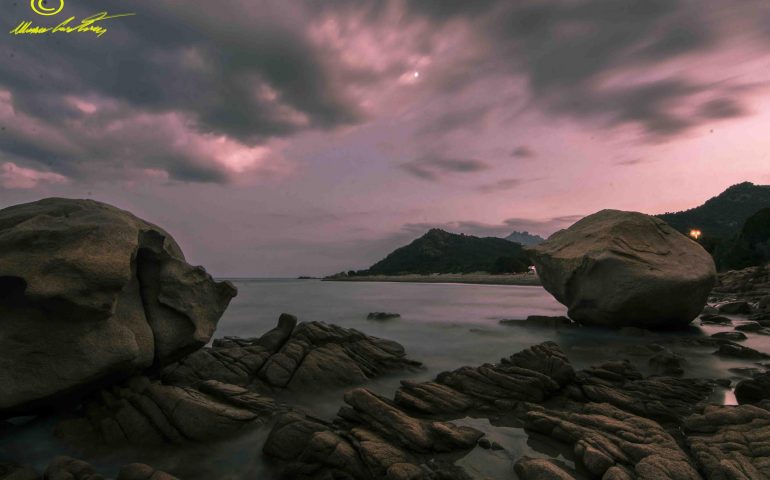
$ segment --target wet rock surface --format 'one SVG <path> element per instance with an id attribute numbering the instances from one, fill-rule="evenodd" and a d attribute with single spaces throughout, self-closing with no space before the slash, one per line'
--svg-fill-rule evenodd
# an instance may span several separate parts
<path id="1" fill-rule="evenodd" d="M 534 315 L 522 320 L 510 319 L 501 320 L 499 323 L 504 325 L 511 326 L 533 327 L 552 328 L 556 329 L 563 328 L 570 328 L 575 327 L 578 325 L 568 318 L 563 316 L 546 316 Z"/>
<path id="2" fill-rule="evenodd" d="M 678 422 L 693 411 L 697 404 L 706 400 L 713 391 L 715 384 L 709 380 L 671 377 L 667 376 L 653 376 L 645 378 L 629 361 L 625 360 L 607 363 L 578 372 L 576 385 L 578 389 L 569 390 L 572 398 L 597 403 L 606 403 L 631 413 L 663 422 Z"/>
<path id="3" fill-rule="evenodd" d="M 512 408 L 519 401 L 544 401 L 574 379 L 575 372 L 561 349 L 553 342 L 545 342 L 529 348 L 502 360 L 497 364 L 488 364 L 477 367 L 463 367 L 454 371 L 441 373 L 431 382 L 417 382 L 405 381 L 395 394 L 395 403 L 401 406 L 428 414 L 455 414 L 471 410 L 486 409 Z"/>
<path id="4" fill-rule="evenodd" d="M 722 339 L 730 341 L 742 341 L 747 339 L 747 337 L 744 333 L 740 332 L 719 332 L 710 336 L 715 339 Z"/>
<path id="5" fill-rule="evenodd" d="M 395 342 L 366 335 L 358 331 L 320 322 L 297 323 L 297 319 L 291 315 L 283 314 L 275 328 L 261 337 L 249 339 L 231 338 L 215 341 L 212 347 L 199 350 L 177 363 L 165 369 L 162 376 L 164 382 L 169 384 L 194 386 L 202 381 L 212 380 L 244 386 L 254 391 L 271 392 L 280 389 L 305 392 L 343 386 L 359 385 L 380 376 L 409 369 L 417 369 L 422 364 L 408 358 L 402 346 Z"/>
<path id="6" fill-rule="evenodd" d="M 706 479 L 711 480 L 729 479 L 734 480 L 744 480 L 770 478 L 770 414 L 767 403 L 764 408 L 751 405 L 729 406 L 710 405 L 705 407 L 702 413 L 691 415 L 684 423 L 684 430 L 689 448 L 696 463 Z"/>
<path id="7" fill-rule="evenodd" d="M 768 411 L 765 353 L 734 342 L 739 334 L 756 347 L 757 331 L 724 331 L 712 337 L 705 334 L 663 335 L 633 326 L 615 333 L 617 351 L 636 360 L 613 360 L 577 370 L 567 356 L 579 352 L 568 342 L 583 326 L 550 333 L 567 341 L 565 351 L 553 340 L 537 344 L 493 363 L 462 367 L 438 374 L 432 380 L 403 380 L 397 390 L 385 390 L 381 384 L 359 387 L 383 376 L 416 370 L 420 364 L 408 358 L 400 344 L 322 322 L 299 323 L 294 316 L 283 314 L 273 329 L 256 338 L 225 337 L 163 368 L 122 381 L 87 397 L 79 409 L 56 424 L 55 434 L 69 446 L 101 446 L 102 452 L 131 451 L 137 447 L 176 450 L 223 445 L 235 438 L 255 438 L 250 454 L 251 462 L 263 457 L 270 468 L 267 478 L 316 479 L 458 479 L 483 478 L 466 460 L 503 463 L 521 479 L 753 479 L 767 476 Z M 721 362 L 711 351 L 725 357 L 738 384 L 734 393 L 741 406 L 711 405 L 716 390 L 730 386 L 730 379 L 715 380 L 688 378 L 699 367 L 687 349 L 694 348 L 705 358 Z M 105 479 L 99 468 L 72 458 L 52 463 L 51 473 L 67 479 Z M 291 404 L 305 392 L 322 392 L 338 401 L 338 413 L 314 414 L 312 409 Z M 141 463 L 122 466 L 118 480 L 169 480 L 175 477 Z M 538 448 L 520 453 L 495 434 L 496 429 L 519 429 Z M 41 477 L 26 466 L 0 464 L 0 479 L 31 480 Z M 536 317 L 528 327 L 557 330 L 566 323 L 557 317 Z M 614 358 L 606 349 L 591 357 Z M 746 324 L 743 318 L 732 317 L 736 325 Z M 717 325 L 702 329 L 711 333 L 721 327 Z M 164 464 L 162 470 L 180 473 Z M 490 427 L 476 422 L 486 418 Z M 153 465 L 152 458 L 139 459 Z"/>
<path id="8" fill-rule="evenodd" d="M 732 320 L 729 318 L 722 315 L 712 314 L 705 314 L 701 316 L 701 323 L 708 325 L 732 325 Z"/>
<path id="9" fill-rule="evenodd" d="M 523 480 L 576 480 L 576 477 L 557 462 L 550 459 L 522 457 L 515 464 L 514 469 L 519 478 Z"/>
<path id="10" fill-rule="evenodd" d="M 668 349 L 664 349 L 653 356 L 649 361 L 649 365 L 658 373 L 665 375 L 671 375 L 678 376 L 684 374 L 684 367 L 688 361 L 682 356 L 675 353 Z"/>
<path id="11" fill-rule="evenodd" d="M 144 377 L 136 377 L 126 383 L 101 392 L 84 403 L 81 416 L 61 421 L 56 427 L 55 434 L 69 443 L 77 445 L 92 445 L 101 443 L 108 445 L 142 445 L 182 444 L 186 442 L 200 442 L 233 436 L 247 429 L 263 425 L 276 415 L 289 409 L 271 398 L 249 391 L 245 388 L 212 380 L 199 383 L 196 388 L 165 385 Z"/>
<path id="12" fill-rule="evenodd" d="M 0 462 L 0 480 L 39 480 L 39 476 L 35 470 L 31 466 L 20 465 L 14 462 Z"/>
<path id="13" fill-rule="evenodd" d="M 770 358 L 770 355 L 748 347 L 730 342 L 728 342 L 719 344 L 718 349 L 715 353 L 720 356 L 737 358 L 741 359 L 758 360 L 766 359 Z"/>
<path id="14" fill-rule="evenodd" d="M 67 456 L 59 456 L 52 461 L 47 468 L 43 476 L 44 480 L 107 480 L 107 477 L 99 474 L 95 468 L 87 462 Z M 167 473 L 155 469 L 148 465 L 135 463 L 123 466 L 120 470 L 116 480 L 177 480 L 177 478 Z"/>
<path id="15" fill-rule="evenodd" d="M 278 420 L 264 446 L 264 454 L 283 463 L 283 475 L 287 478 L 322 478 L 459 479 L 470 478 L 462 469 L 440 455 L 471 450 L 483 433 L 479 431 L 445 422 L 425 421 L 407 415 L 385 400 L 364 389 L 355 389 L 344 398 L 350 405 L 339 412 L 342 419 L 332 423 L 293 414 L 287 415 Z"/>
<path id="16" fill-rule="evenodd" d="M 657 479 L 689 479 L 696 480 L 701 478 L 691 461 L 672 436 L 655 421 L 635 415 L 605 403 L 587 403 L 576 411 L 552 410 L 533 406 L 525 415 L 527 428 L 544 434 L 573 446 L 575 454 L 591 475 L 600 478 Z"/>
<path id="17" fill-rule="evenodd" d="M 688 451 L 682 448 L 680 428 L 684 421 L 701 410 L 715 387 L 714 381 L 663 376 L 645 377 L 627 361 L 611 362 L 576 373 L 558 346 L 552 342 L 544 342 L 502 360 L 498 364 L 464 368 L 440 374 L 430 382 L 403 382 L 392 401 L 364 389 L 357 389 L 347 394 L 337 419 L 330 424 L 290 413 L 274 428 L 265 446 L 265 453 L 282 461 L 291 474 L 312 472 L 313 478 L 340 475 L 340 471 L 355 478 L 400 478 L 389 469 L 397 463 L 412 475 L 404 478 L 436 478 L 429 475 L 439 472 L 447 478 L 464 478 L 455 470 L 423 470 L 422 454 L 465 452 L 481 436 L 470 431 L 459 431 L 450 423 L 469 415 L 501 419 L 516 419 L 530 431 L 567 444 L 573 450 L 580 467 L 577 472 L 553 459 L 517 459 L 516 471 L 520 478 L 585 478 L 579 471 L 587 471 L 590 477 L 613 479 L 702 479 Z M 389 462 L 366 463 L 367 454 L 362 451 L 364 440 L 375 444 L 377 452 L 388 451 Z"/>
<path id="18" fill-rule="evenodd" d="M 109 480 L 103 475 L 98 473 L 97 469 L 87 462 L 67 456 L 58 456 L 51 461 L 41 477 L 34 468 L 11 463 L 0 463 L 0 480 Z M 145 464 L 136 463 L 123 466 L 118 473 L 116 480 L 178 480 L 176 477 Z"/>
<path id="19" fill-rule="evenodd" d="M 735 395 L 738 402 L 742 404 L 749 403 L 759 403 L 766 400 L 770 402 L 770 373 L 761 373 L 754 376 L 753 378 L 740 381 L 736 386 L 735 391 Z"/>
<path id="20" fill-rule="evenodd" d="M 269 436 L 264 448 L 265 453 L 284 462 L 287 476 L 313 473 L 318 478 L 345 474 L 357 478 L 468 478 L 466 473 L 442 456 L 466 452 L 476 446 L 483 433 L 472 428 L 458 426 L 441 418 L 463 418 L 470 410 L 491 413 L 510 410 L 523 401 L 546 400 L 575 378 L 575 372 L 555 342 L 545 342 L 503 359 L 499 364 L 468 367 L 440 374 L 435 380 L 428 382 L 403 382 L 392 401 L 361 388 L 350 391 L 344 397 L 345 404 L 332 424 L 291 413 L 280 419 Z M 434 463 L 425 463 L 427 455 L 435 459 Z"/>
<path id="21" fill-rule="evenodd" d="M 58 423 L 56 435 L 72 444 L 91 444 L 101 442 L 111 445 L 181 444 L 229 437 L 266 424 L 278 415 L 290 411 L 289 407 L 275 400 L 271 394 L 281 390 L 306 392 L 361 384 L 380 375 L 417 368 L 421 364 L 407 358 L 403 348 L 398 343 L 369 336 L 357 331 L 319 322 L 299 323 L 294 316 L 283 314 L 276 327 L 260 337 L 251 339 L 229 338 L 215 341 L 212 347 L 200 350 L 164 370 L 158 380 L 144 376 L 136 377 L 120 385 L 103 390 L 87 399 L 76 416 Z"/>

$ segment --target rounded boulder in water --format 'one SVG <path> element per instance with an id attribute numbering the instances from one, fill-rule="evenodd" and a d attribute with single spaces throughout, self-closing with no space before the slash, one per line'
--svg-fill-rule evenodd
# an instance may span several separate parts
<path id="1" fill-rule="evenodd" d="M 95 386 L 175 361 L 206 344 L 214 333 L 218 321 L 237 290 L 228 282 L 216 282 L 202 268 L 189 265 L 177 243 L 166 231 L 123 210 L 96 201 L 50 198 L 0 210 L 0 374 L 0 414 L 24 413 L 57 401 L 60 397 L 80 394 Z"/>
<path id="2" fill-rule="evenodd" d="M 567 229 L 555 233 L 545 242 L 528 249 L 545 289 L 568 308 L 568 314 L 573 320 L 588 325 L 616 327 L 634 326 L 644 328 L 683 328 L 699 315 L 716 280 L 716 269 L 712 258 L 699 244 L 674 229 L 660 219 L 640 213 L 614 210 L 604 210 L 582 219 Z"/>

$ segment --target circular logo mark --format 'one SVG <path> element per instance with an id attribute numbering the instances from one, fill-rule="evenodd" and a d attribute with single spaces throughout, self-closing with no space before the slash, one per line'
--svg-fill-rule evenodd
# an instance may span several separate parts
<path id="1" fill-rule="evenodd" d="M 47 0 L 31 0 L 30 4 L 32 10 L 36 13 L 40 15 L 46 16 L 50 16 L 55 15 L 62 11 L 64 4 L 64 0 L 58 0 L 59 4 L 58 8 L 52 8 L 47 6 Z"/>

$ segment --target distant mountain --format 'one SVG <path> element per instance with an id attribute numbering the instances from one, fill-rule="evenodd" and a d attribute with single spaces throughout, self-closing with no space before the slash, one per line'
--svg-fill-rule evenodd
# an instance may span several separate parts
<path id="1" fill-rule="evenodd" d="M 501 238 L 489 237 L 482 238 L 468 235 L 450 233 L 440 229 L 432 229 L 408 245 L 397 249 L 365 271 L 355 272 L 359 275 L 383 275 L 449 273 L 467 273 L 479 271 L 494 273 L 510 273 L 527 271 L 529 261 L 521 245 Z"/>
<path id="2" fill-rule="evenodd" d="M 508 236 L 504 238 L 509 241 L 518 243 L 525 246 L 538 245 L 546 240 L 541 237 L 530 233 L 526 231 L 522 232 L 515 231 Z"/>
<path id="3" fill-rule="evenodd" d="M 674 213 L 668 213 L 658 216 L 676 229 L 686 234 L 692 229 L 702 230 L 704 238 L 719 239 L 731 238 L 739 235 L 746 220 L 761 209 L 770 207 L 770 186 L 764 185 L 755 185 L 749 182 L 744 182 L 730 187 L 722 193 L 710 199 L 700 206 L 687 210 Z"/>

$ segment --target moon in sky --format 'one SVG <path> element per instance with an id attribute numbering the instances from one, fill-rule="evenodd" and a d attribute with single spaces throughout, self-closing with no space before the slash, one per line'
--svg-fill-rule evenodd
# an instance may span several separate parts
<path id="1" fill-rule="evenodd" d="M 415 71 L 413 75 L 414 77 L 415 78 L 419 77 L 419 72 L 417 72 Z"/>

